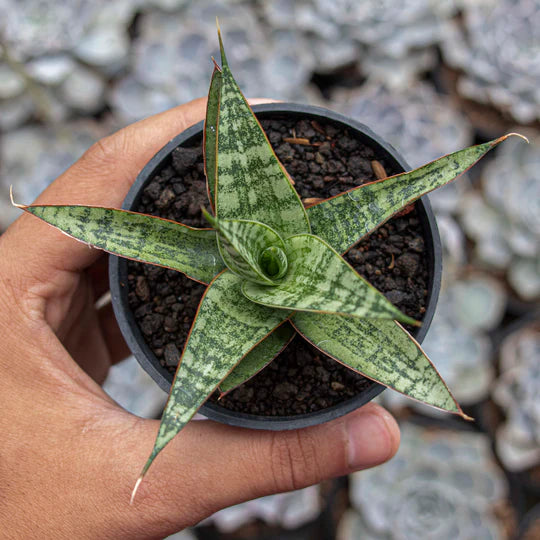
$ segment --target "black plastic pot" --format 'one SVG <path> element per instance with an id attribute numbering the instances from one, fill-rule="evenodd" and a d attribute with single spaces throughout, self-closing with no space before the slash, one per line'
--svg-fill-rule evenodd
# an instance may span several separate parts
<path id="1" fill-rule="evenodd" d="M 360 407 L 382 392 L 385 387 L 375 383 L 368 390 L 337 405 L 316 412 L 286 417 L 267 417 L 234 412 L 208 401 L 200 410 L 203 415 L 213 420 L 232 425 L 257 429 L 282 430 L 301 428 L 330 421 Z M 127 263 L 125 259 L 110 256 L 110 285 L 114 310 L 122 333 L 132 352 L 140 364 L 162 389 L 169 392 L 173 377 L 160 363 L 146 343 L 137 325 L 128 303 L 127 276 Z M 361 141 L 372 148 L 389 163 L 404 171 L 411 168 L 393 147 L 384 141 L 365 125 L 323 108 L 305 105 L 282 103 L 256 105 L 253 110 L 260 119 L 287 116 L 294 119 L 305 119 L 344 126 Z M 417 213 L 423 230 L 430 277 L 427 304 L 422 326 L 415 334 L 415 340 L 422 342 L 429 328 L 437 303 L 441 282 L 442 254 L 438 230 L 427 196 L 416 202 Z M 158 173 L 167 161 L 170 153 L 178 146 L 193 142 L 201 137 L 203 123 L 201 122 L 174 138 L 154 156 L 139 174 L 123 203 L 123 209 L 131 210 L 136 208 L 145 185 Z"/>

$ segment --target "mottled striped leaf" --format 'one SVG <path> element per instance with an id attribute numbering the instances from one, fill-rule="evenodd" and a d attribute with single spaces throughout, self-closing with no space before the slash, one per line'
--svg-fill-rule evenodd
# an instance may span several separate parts
<path id="1" fill-rule="evenodd" d="M 275 310 L 252 303 L 243 296 L 240 289 L 241 279 L 226 269 L 211 283 L 202 298 L 177 370 L 169 398 L 164 411 L 154 448 L 145 466 L 134 490 L 158 454 L 187 423 L 210 395 L 246 354 L 287 318 L 288 313 L 280 310 Z"/>
<path id="2" fill-rule="evenodd" d="M 208 197 L 212 207 L 215 209 L 215 190 L 216 178 L 217 139 L 220 93 L 221 95 L 221 71 L 215 66 L 210 85 L 208 96 L 207 107 L 204 131 L 204 159 L 207 182 Z"/>
<path id="3" fill-rule="evenodd" d="M 287 271 L 287 259 L 284 251 L 285 247 L 282 239 L 276 232 L 266 225 L 258 222 L 246 220 L 226 220 L 215 218 L 203 209 L 203 213 L 205 217 L 218 233 L 218 246 L 222 259 L 230 270 L 244 278 L 265 285 L 271 285 Z"/>
<path id="4" fill-rule="evenodd" d="M 134 260 L 150 263 L 179 271 L 199 282 L 208 283 L 225 268 L 219 253 L 215 231 L 208 229 L 194 229 L 182 224 L 148 215 L 109 208 L 65 205 L 18 206 L 24 210 L 36 216 L 74 238 L 110 253 Z"/>
<path id="5" fill-rule="evenodd" d="M 265 339 L 246 355 L 228 376 L 220 383 L 219 388 L 221 395 L 228 393 L 248 380 L 258 373 L 264 368 L 281 352 L 285 349 L 296 333 L 289 323 L 285 323 L 277 328 Z"/>
<path id="6" fill-rule="evenodd" d="M 324 241 L 313 235 L 304 234 L 290 237 L 285 240 L 289 267 L 287 274 L 276 286 L 266 287 L 250 282 L 243 283 L 242 290 L 248 299 L 265 306 L 303 311 L 334 313 L 359 317 L 394 319 L 410 324 L 418 324 L 415 320 L 403 314 L 395 307 L 379 292 L 356 272 L 341 256 Z"/>
<path id="7" fill-rule="evenodd" d="M 344 253 L 361 239 L 401 210 L 425 194 L 448 183 L 466 171 L 490 150 L 512 135 L 518 135 L 513 133 L 492 141 L 464 149 L 442 157 L 415 170 L 363 185 L 312 206 L 307 209 L 313 233 L 325 240 L 340 253 Z"/>
<path id="8" fill-rule="evenodd" d="M 222 59 L 222 78 L 217 136 L 218 140 L 216 203 L 216 213 L 218 217 L 228 219 L 247 219 L 267 224 L 284 238 L 294 234 L 311 231 L 305 209 L 286 172 L 274 153 L 265 134 L 237 85 L 229 68 L 220 37 L 220 44 Z"/>
<path id="9" fill-rule="evenodd" d="M 291 317 L 291 321 L 297 330 L 316 347 L 339 362 L 369 378 L 419 401 L 447 411 L 465 416 L 444 382 L 417 342 L 396 322 L 387 320 L 359 319 L 317 313 L 297 312 Z"/>

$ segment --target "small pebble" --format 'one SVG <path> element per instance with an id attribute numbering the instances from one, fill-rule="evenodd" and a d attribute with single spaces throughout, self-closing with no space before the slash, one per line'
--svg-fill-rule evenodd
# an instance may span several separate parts
<path id="1" fill-rule="evenodd" d="M 164 359 L 166 366 L 171 367 L 177 367 L 180 357 L 180 353 L 177 347 L 174 343 L 170 343 L 165 346 L 163 353 Z"/>

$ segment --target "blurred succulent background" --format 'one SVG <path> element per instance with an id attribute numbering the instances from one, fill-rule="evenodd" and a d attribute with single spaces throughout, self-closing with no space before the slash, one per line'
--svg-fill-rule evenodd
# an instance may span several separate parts
<path id="1" fill-rule="evenodd" d="M 414 167 L 459 148 L 515 130 L 529 136 L 529 146 L 510 139 L 464 178 L 430 197 L 438 218 L 444 253 L 443 291 L 425 348 L 475 423 L 469 426 L 385 392 L 381 399 L 400 419 L 404 438 L 397 458 L 380 468 L 294 493 L 262 499 L 222 511 L 193 530 L 173 536 L 178 539 L 200 538 L 423 539 L 516 538 L 540 538 L 540 478 L 540 0 L 69 0 L 0 0 L 0 229 L 4 230 L 18 214 L 9 205 L 8 186 L 14 184 L 19 201 L 29 202 L 99 138 L 131 122 L 207 93 L 212 55 L 216 56 L 215 17 L 220 19 L 231 63 L 246 94 L 322 105 L 358 119 L 395 146 Z M 105 387 L 116 400 L 136 414 L 149 417 L 159 416 L 165 397 L 131 359 L 113 368 Z"/>

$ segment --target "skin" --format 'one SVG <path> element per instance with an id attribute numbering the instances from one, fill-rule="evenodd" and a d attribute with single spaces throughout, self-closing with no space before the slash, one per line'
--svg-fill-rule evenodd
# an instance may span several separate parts
<path id="1" fill-rule="evenodd" d="M 111 365 L 129 355 L 109 306 L 96 309 L 95 300 L 108 289 L 105 258 L 101 252 L 75 241 L 32 216 L 24 214 L 0 238 L 0 325 L 3 338 L 0 356 L 0 538 L 84 539 L 132 539 L 160 538 L 194 524 L 219 509 L 260 496 L 301 488 L 337 476 L 377 465 L 393 457 L 399 445 L 399 429 L 391 415 L 373 403 L 328 424 L 291 432 L 267 432 L 233 428 L 208 421 L 191 423 L 163 450 L 141 485 L 132 506 L 129 499 L 135 481 L 152 448 L 160 422 L 134 417 L 111 400 L 100 387 Z M 90 204 L 118 207 L 141 168 L 171 137 L 204 118 L 206 101 L 201 99 L 138 122 L 96 143 L 35 201 L 39 204 Z"/>

